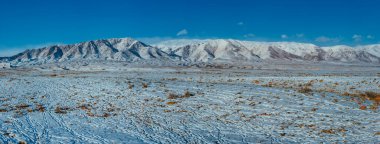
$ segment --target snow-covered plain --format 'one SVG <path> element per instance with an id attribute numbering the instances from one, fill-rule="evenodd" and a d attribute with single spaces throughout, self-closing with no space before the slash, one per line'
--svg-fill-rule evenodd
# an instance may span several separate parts
<path id="1" fill-rule="evenodd" d="M 29 143 L 317 143 L 321 142 L 330 143 L 380 143 L 380 117 L 377 102 L 354 96 L 343 96 L 345 92 L 351 94 L 369 92 L 380 93 L 380 68 L 375 66 L 358 66 L 324 67 L 316 69 L 309 66 L 296 66 L 288 69 L 281 69 L 281 66 L 265 67 L 259 69 L 217 69 L 174 67 L 134 67 L 121 65 L 117 66 L 94 66 L 88 65 L 79 69 L 67 68 L 71 70 L 39 68 L 34 67 L 0 70 L 0 143 L 17 143 L 21 141 Z M 302 91 L 307 86 L 310 90 Z"/>

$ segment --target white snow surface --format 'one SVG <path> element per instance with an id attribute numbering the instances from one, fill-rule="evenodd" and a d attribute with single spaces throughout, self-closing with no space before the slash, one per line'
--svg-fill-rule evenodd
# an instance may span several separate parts
<path id="1" fill-rule="evenodd" d="M 304 66 L 303 70 L 280 70 L 278 65 L 276 69 L 260 70 L 206 69 L 154 68 L 115 66 L 111 64 L 95 65 L 90 65 L 74 70 L 63 70 L 32 67 L 24 68 L 0 70 L 0 143 L 17 143 L 21 141 L 29 143 L 329 143 L 333 142 L 342 143 L 379 143 L 379 135 L 380 123 L 379 110 L 371 110 L 372 101 L 362 100 L 352 97 L 339 95 L 344 92 L 363 92 L 367 91 L 380 92 L 379 87 L 378 68 L 374 67 L 348 66 L 342 67 L 326 66 L 330 70 L 316 70 L 317 66 L 312 66 L 313 70 L 307 70 L 309 66 Z M 311 85 L 312 93 L 302 93 L 298 91 L 300 85 Z M 358 109 L 361 105 L 368 106 L 365 110 Z"/>

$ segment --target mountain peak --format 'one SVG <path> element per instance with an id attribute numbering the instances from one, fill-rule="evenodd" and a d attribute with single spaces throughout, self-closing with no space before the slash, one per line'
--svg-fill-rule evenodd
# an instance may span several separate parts
<path id="1" fill-rule="evenodd" d="M 31 63 L 36 63 L 59 62 L 71 60 L 101 60 L 124 61 L 132 62 L 137 61 L 142 61 L 151 59 L 175 62 L 185 62 L 190 63 L 205 62 L 214 63 L 212 62 L 231 63 L 250 63 L 265 60 L 269 61 L 273 60 L 290 61 L 296 61 L 301 62 L 305 61 L 344 62 L 355 63 L 359 62 L 372 63 L 380 63 L 380 45 L 373 45 L 352 47 L 341 45 L 329 47 L 319 47 L 313 44 L 306 43 L 286 42 L 267 42 L 245 41 L 230 39 L 184 39 L 163 41 L 152 46 L 131 38 L 112 38 L 110 39 L 91 40 L 90 41 L 67 45 L 55 45 L 37 49 L 27 50 L 14 56 L 0 59 L 2 61 L 9 61 L 17 64 L 26 62 Z"/>

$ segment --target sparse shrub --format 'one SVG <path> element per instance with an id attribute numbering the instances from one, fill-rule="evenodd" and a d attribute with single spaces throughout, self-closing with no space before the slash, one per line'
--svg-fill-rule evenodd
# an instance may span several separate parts
<path id="1" fill-rule="evenodd" d="M 377 93 L 369 91 L 367 92 L 365 92 L 366 97 L 370 100 L 373 100 L 377 102 L 380 102 L 380 93 Z"/>
<path id="2" fill-rule="evenodd" d="M 93 112 L 87 111 L 86 114 L 91 117 L 94 117 L 96 115 L 92 113 Z"/>
<path id="3" fill-rule="evenodd" d="M 353 94 L 347 93 L 349 92 L 345 92 L 341 95 L 344 96 L 351 96 Z"/>
<path id="4" fill-rule="evenodd" d="M 310 87 L 313 85 L 313 81 L 309 81 L 309 82 L 305 84 L 305 86 Z"/>
<path id="5" fill-rule="evenodd" d="M 379 105 L 378 103 L 373 103 L 370 107 L 369 109 L 373 110 L 377 110 Z"/>
<path id="6" fill-rule="evenodd" d="M 53 77 L 57 77 L 59 75 L 55 74 L 51 74 L 48 76 Z"/>
<path id="7" fill-rule="evenodd" d="M 70 111 L 70 108 L 66 107 L 61 107 L 57 106 L 55 109 L 55 113 L 62 114 L 66 114 L 69 109 Z"/>
<path id="8" fill-rule="evenodd" d="M 184 91 L 186 92 L 182 95 L 178 95 L 173 93 L 169 93 L 167 98 L 170 99 L 185 98 L 187 98 L 195 95 L 195 94 L 188 91 Z"/>
<path id="9" fill-rule="evenodd" d="M 171 112 L 171 110 L 167 110 L 165 108 L 164 112 L 166 112 L 164 113 Z"/>
<path id="10" fill-rule="evenodd" d="M 177 103 L 178 102 L 171 101 L 166 103 L 168 105 L 173 105 Z"/>
<path id="11" fill-rule="evenodd" d="M 148 84 L 146 83 L 142 83 L 142 88 L 147 88 L 148 86 Z"/>
<path id="12" fill-rule="evenodd" d="M 168 81 L 176 81 L 178 79 L 176 78 L 167 78 Z"/>
<path id="13" fill-rule="evenodd" d="M 326 130 L 321 130 L 322 133 L 332 134 L 336 134 L 335 133 L 333 129 L 328 129 Z"/>
<path id="14" fill-rule="evenodd" d="M 104 113 L 101 117 L 102 117 L 106 118 L 112 116 L 108 113 Z"/>
<path id="15" fill-rule="evenodd" d="M 45 107 L 43 105 L 39 104 L 38 104 L 36 108 L 36 110 L 40 112 L 44 112 L 45 111 Z"/>
<path id="16" fill-rule="evenodd" d="M 253 80 L 255 81 L 251 81 L 256 84 L 260 84 L 260 81 L 258 80 Z"/>
<path id="17" fill-rule="evenodd" d="M 89 106 L 90 108 L 90 105 L 88 104 L 84 104 L 77 107 L 80 108 L 82 110 L 90 110 Z"/>
<path id="18" fill-rule="evenodd" d="M 164 102 L 164 100 L 160 98 L 158 98 L 157 101 L 160 102 Z"/>
<path id="19" fill-rule="evenodd" d="M 185 91 L 184 95 L 181 97 L 186 98 L 187 98 L 191 96 L 194 96 L 194 94 L 189 92 L 190 91 Z"/>
<path id="20" fill-rule="evenodd" d="M 31 105 L 25 104 L 23 104 L 25 103 L 21 104 L 14 106 L 18 109 L 25 109 L 29 107 Z"/>
<path id="21" fill-rule="evenodd" d="M 361 105 L 359 109 L 364 110 L 368 109 L 367 108 L 366 106 L 362 105 L 362 107 Z"/>
<path id="22" fill-rule="evenodd" d="M 175 99 L 179 97 L 178 95 L 173 93 L 169 93 L 167 98 L 170 99 Z"/>
<path id="23" fill-rule="evenodd" d="M 135 86 L 133 84 L 129 84 L 128 87 L 130 89 L 131 89 Z"/>
<path id="24" fill-rule="evenodd" d="M 308 93 L 312 92 L 312 89 L 309 87 L 301 87 L 298 91 L 298 92 L 303 93 Z"/>

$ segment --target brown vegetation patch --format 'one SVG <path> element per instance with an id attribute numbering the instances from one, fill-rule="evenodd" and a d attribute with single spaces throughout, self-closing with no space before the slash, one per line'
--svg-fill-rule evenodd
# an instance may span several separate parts
<path id="1" fill-rule="evenodd" d="M 67 114 L 67 112 L 71 110 L 69 107 L 63 107 L 57 106 L 55 109 L 55 113 L 62 114 Z"/>
<path id="2" fill-rule="evenodd" d="M 331 134 L 335 134 L 339 132 L 342 133 L 346 132 L 347 130 L 343 128 L 339 128 L 337 129 L 327 129 L 321 130 L 321 133 Z"/>
<path id="3" fill-rule="evenodd" d="M 55 74 L 51 74 L 48 76 L 53 77 L 57 77 L 59 75 Z"/>
<path id="4" fill-rule="evenodd" d="M 164 112 L 167 113 L 172 111 L 170 110 L 166 110 L 165 108 Z"/>
<path id="5" fill-rule="evenodd" d="M 45 111 L 45 107 L 43 105 L 39 104 L 36 106 L 36 110 L 40 112 L 44 112 Z"/>
<path id="6" fill-rule="evenodd" d="M 370 100 L 377 101 L 375 102 L 380 102 L 380 93 L 370 92 L 372 91 L 369 91 L 365 92 L 366 97 Z"/>
<path id="7" fill-rule="evenodd" d="M 142 83 L 142 88 L 147 88 L 148 86 L 148 84 L 146 83 Z"/>
<path id="8" fill-rule="evenodd" d="M 253 80 L 252 83 L 259 84 L 260 84 L 260 81 L 258 80 Z"/>
<path id="9" fill-rule="evenodd" d="M 133 84 L 129 84 L 128 87 L 130 89 L 131 89 L 135 86 Z"/>
<path id="10" fill-rule="evenodd" d="M 298 91 L 298 92 L 303 93 L 308 93 L 312 92 L 312 89 L 309 87 L 301 87 Z"/>
<path id="11" fill-rule="evenodd" d="M 82 110 L 90 110 L 90 105 L 88 104 L 84 104 L 79 106 L 76 108 L 80 108 Z"/>
<path id="12" fill-rule="evenodd" d="M 112 115 L 108 113 L 105 113 L 99 117 L 103 117 L 106 118 L 111 116 Z"/>
<path id="13" fill-rule="evenodd" d="M 5 109 L 0 109 L 0 112 L 7 112 L 7 110 Z"/>
<path id="14" fill-rule="evenodd" d="M 364 110 L 368 109 L 367 108 L 366 106 L 362 105 L 362 107 L 361 105 L 359 109 Z"/>
<path id="15" fill-rule="evenodd" d="M 27 104 L 22 103 L 24 104 L 15 105 L 17 106 L 14 106 L 18 109 L 25 109 L 31 106 Z"/>
<path id="16" fill-rule="evenodd" d="M 336 134 L 335 133 L 333 129 L 328 129 L 326 130 L 321 130 L 322 133 L 332 134 Z"/>
<path id="17" fill-rule="evenodd" d="M 171 101 L 166 103 L 168 105 L 173 105 L 177 103 L 178 102 Z"/>
<path id="18" fill-rule="evenodd" d="M 360 97 L 365 98 L 369 100 L 380 102 L 380 93 L 373 92 L 371 91 L 366 91 L 368 92 L 360 93 L 353 93 L 345 92 L 342 94 L 340 95 L 345 96 L 349 96 Z"/>
<path id="19" fill-rule="evenodd" d="M 188 91 L 185 91 L 183 95 L 178 95 L 173 93 L 169 93 L 167 98 L 170 99 L 185 98 L 192 97 L 190 96 L 195 96 L 195 94 Z"/>

